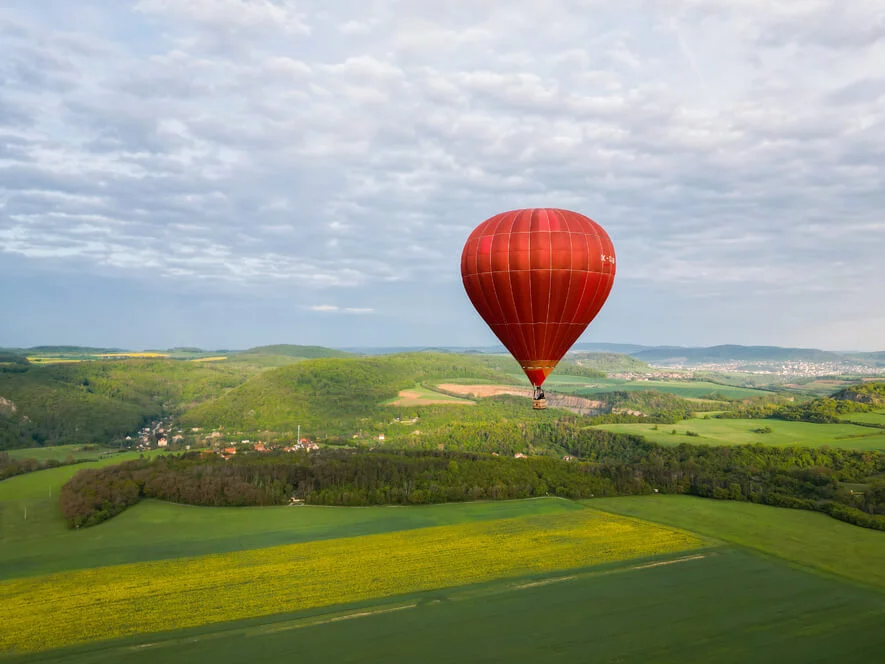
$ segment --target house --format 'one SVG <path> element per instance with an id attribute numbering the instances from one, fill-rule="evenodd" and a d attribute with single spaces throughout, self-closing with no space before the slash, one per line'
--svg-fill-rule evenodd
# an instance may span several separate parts
<path id="1" fill-rule="evenodd" d="M 165 437 L 161 438 L 157 441 L 158 448 L 159 447 L 166 447 L 168 443 L 167 439 Z"/>
<path id="2" fill-rule="evenodd" d="M 383 441 L 385 440 L 385 436 L 382 432 L 381 434 L 378 434 L 377 439 L 379 441 Z"/>
<path id="3" fill-rule="evenodd" d="M 267 450 L 266 446 L 261 442 L 257 442 L 253 447 L 254 451 L 259 452 L 266 452 Z"/>
<path id="4" fill-rule="evenodd" d="M 525 454 L 521 453 L 517 453 L 513 456 L 516 458 L 527 458 Z"/>
<path id="5" fill-rule="evenodd" d="M 236 447 L 226 447 L 228 448 L 224 448 L 223 453 L 226 455 L 234 455 L 238 452 L 237 451 Z"/>

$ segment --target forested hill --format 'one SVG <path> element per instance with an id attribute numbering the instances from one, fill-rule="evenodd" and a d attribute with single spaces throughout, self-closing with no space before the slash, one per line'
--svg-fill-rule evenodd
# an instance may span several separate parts
<path id="1" fill-rule="evenodd" d="M 87 361 L 70 364 L 0 366 L 0 449 L 76 443 L 107 443 L 131 433 L 152 419 L 175 412 L 187 404 L 215 397 L 244 380 L 257 371 L 241 364 L 201 363 L 171 360 L 148 360 L 131 359 L 122 361 Z"/>
<path id="2" fill-rule="evenodd" d="M 255 347 L 244 351 L 240 351 L 232 354 L 236 357 L 255 355 L 266 355 L 285 356 L 308 359 L 353 357 L 353 354 L 345 351 L 328 348 L 320 346 L 310 346 L 286 344 L 278 344 Z"/>
<path id="3" fill-rule="evenodd" d="M 833 399 L 859 402 L 877 405 L 885 405 L 885 381 L 872 381 L 852 386 L 839 391 L 832 395 Z"/>
<path id="4" fill-rule="evenodd" d="M 606 373 L 617 372 L 646 372 L 652 369 L 647 363 L 629 355 L 609 352 L 599 352 L 579 351 L 569 353 L 568 358 L 580 366 Z"/>
<path id="5" fill-rule="evenodd" d="M 483 359 L 438 353 L 410 353 L 405 354 L 348 359 L 328 358 L 306 361 L 261 373 L 219 398 L 191 409 L 179 419 L 183 425 L 201 427 L 222 427 L 246 431 L 294 431 L 298 425 L 336 435 L 350 434 L 362 418 L 367 418 L 378 412 L 383 402 L 395 398 L 400 390 L 414 387 L 417 383 L 460 378 L 514 382 L 511 378 L 491 367 Z"/>

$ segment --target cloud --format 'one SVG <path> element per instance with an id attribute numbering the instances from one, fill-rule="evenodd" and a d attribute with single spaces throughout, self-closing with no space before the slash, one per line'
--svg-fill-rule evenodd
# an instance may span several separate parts
<path id="1" fill-rule="evenodd" d="M 324 305 L 315 305 L 308 307 L 310 310 L 318 312 L 329 312 L 353 314 L 365 314 L 374 312 L 374 308 L 343 307 L 340 307 L 336 305 L 322 304 Z"/>
<path id="2" fill-rule="evenodd" d="M 500 210 L 533 205 L 557 205 L 585 212 L 608 228 L 620 257 L 616 295 L 647 302 L 654 290 L 669 289 L 683 308 L 706 307 L 712 299 L 755 309 L 761 301 L 774 316 L 790 302 L 825 292 L 868 312 L 870 345 L 885 336 L 883 303 L 865 299 L 862 290 L 884 282 L 885 87 L 877 64 L 885 58 L 882 3 L 795 2 L 782 6 L 733 0 L 606 3 L 570 0 L 477 5 L 473 2 L 287 2 L 280 0 L 144 0 L 115 8 L 95 0 L 62 15 L 32 3 L 0 14 L 0 273 L 11 260 L 172 288 L 197 287 L 205 293 L 287 294 L 302 308 L 341 297 L 388 313 L 395 291 L 412 304 L 390 323 L 404 330 L 445 292 L 460 288 L 457 263 L 465 237 L 476 224 Z M 473 312 L 456 299 L 443 330 L 463 327 Z M 812 330 L 820 312 L 811 306 L 795 315 Z M 745 329 L 748 338 L 763 325 L 758 318 Z M 625 321 L 615 334 L 635 333 Z"/>

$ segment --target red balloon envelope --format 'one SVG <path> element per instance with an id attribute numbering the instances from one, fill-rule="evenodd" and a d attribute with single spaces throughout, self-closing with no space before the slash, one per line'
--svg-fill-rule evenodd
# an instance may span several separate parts
<path id="1" fill-rule="evenodd" d="M 520 364 L 534 387 L 540 387 L 561 359 L 599 312 L 611 291 L 615 274 L 615 255 L 612 242 L 603 228 L 586 216 L 562 209 L 541 208 L 509 211 L 493 216 L 476 227 L 467 240 L 462 253 L 461 269 L 463 282 L 468 296 L 481 317 Z"/>

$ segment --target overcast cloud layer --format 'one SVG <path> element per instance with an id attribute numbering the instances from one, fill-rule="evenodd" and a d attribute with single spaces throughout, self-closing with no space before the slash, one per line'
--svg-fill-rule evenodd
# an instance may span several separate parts
<path id="1" fill-rule="evenodd" d="M 680 0 L 597 2 L 590 0 L 276 2 L 271 0 L 187 0 L 0 2 L 0 345 L 72 343 L 134 347 L 239 347 L 275 342 L 339 345 L 487 345 L 495 342 L 463 293 L 459 275 L 460 250 L 471 228 L 497 212 L 531 205 L 566 207 L 587 214 L 608 229 L 618 253 L 618 275 L 609 302 L 582 340 L 687 345 L 743 343 L 877 350 L 885 348 L 885 8 L 879 0 L 828 1 Z"/>

